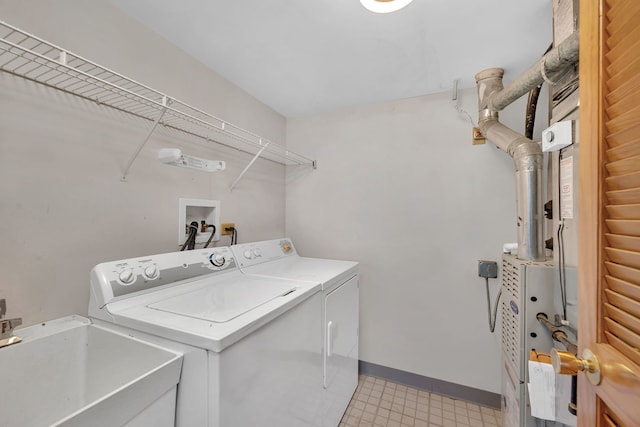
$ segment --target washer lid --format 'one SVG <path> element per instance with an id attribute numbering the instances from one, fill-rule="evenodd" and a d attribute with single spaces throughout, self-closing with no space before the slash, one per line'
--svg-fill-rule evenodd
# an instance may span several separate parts
<path id="1" fill-rule="evenodd" d="M 218 323 L 224 323 L 274 299 L 294 291 L 296 287 L 289 283 L 281 282 L 264 282 L 260 283 L 244 281 L 213 283 L 209 286 L 195 291 L 170 298 L 148 305 L 148 308 Z"/>

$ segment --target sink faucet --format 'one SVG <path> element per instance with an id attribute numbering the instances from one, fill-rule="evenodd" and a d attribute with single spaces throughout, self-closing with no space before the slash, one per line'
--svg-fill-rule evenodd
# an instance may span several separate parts
<path id="1" fill-rule="evenodd" d="M 22 318 L 6 319 L 4 318 L 6 313 L 6 299 L 0 299 L 0 348 L 4 347 L 21 342 L 23 340 L 18 337 L 13 335 L 14 328 L 22 324 Z"/>

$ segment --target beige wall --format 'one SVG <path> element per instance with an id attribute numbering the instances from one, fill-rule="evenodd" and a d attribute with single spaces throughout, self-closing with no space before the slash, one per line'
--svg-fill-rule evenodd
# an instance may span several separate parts
<path id="1" fill-rule="evenodd" d="M 477 276 L 477 261 L 481 259 L 500 261 L 502 244 L 516 240 L 514 168 L 511 158 L 491 144 L 471 146 L 471 127 L 467 117 L 457 112 L 446 93 L 344 110 L 317 116 L 288 120 L 287 141 L 291 149 L 306 152 L 318 161 L 318 171 L 290 170 L 287 177 L 287 231 L 301 253 L 310 256 L 356 260 L 361 262 L 360 358 L 365 361 L 459 384 L 500 393 L 500 325 L 495 335 L 489 333 L 484 280 Z M 524 125 L 524 102 L 523 98 L 500 115 L 504 123 L 521 132 Z M 475 117 L 477 109 L 475 89 L 460 91 L 461 106 Z M 499 280 L 491 279 L 491 292 L 494 300 L 499 288 Z M 538 117 L 546 118 L 545 100 L 541 100 Z"/>
<path id="2" fill-rule="evenodd" d="M 152 137 L 131 170 L 128 182 L 119 182 L 123 169 L 149 128 L 149 123 L 0 72 L 0 270 L 0 298 L 7 298 L 10 316 L 21 316 L 27 325 L 73 313 L 87 314 L 89 272 L 92 266 L 103 261 L 177 250 L 178 198 L 183 197 L 221 200 L 221 221 L 237 223 L 240 241 L 275 238 L 284 235 L 285 195 L 285 167 L 260 159 L 232 193 L 227 189 L 252 156 L 160 129 Z M 44 0 L 0 1 L 0 19 L 179 99 L 275 141 L 284 143 L 286 119 L 208 69 L 158 36 L 124 15 L 107 1 L 61 0 L 54 2 Z M 227 161 L 227 171 L 210 174 L 160 164 L 156 158 L 158 148 L 177 147 L 192 155 Z M 220 244 L 228 245 L 228 238 L 224 237 Z"/>
<path id="3" fill-rule="evenodd" d="M 240 231 L 240 242 L 275 238 L 287 232 L 303 255 L 361 261 L 361 360 L 499 393 L 500 339 L 488 332 L 484 283 L 477 275 L 477 259 L 499 260 L 502 243 L 515 241 L 513 160 L 491 145 L 471 146 L 469 120 L 454 109 L 448 93 L 355 108 L 304 118 L 287 120 L 126 16 L 105 0 L 21 0 L 0 0 L 1 19 L 191 104 L 262 135 L 318 160 L 318 169 L 290 167 L 285 178 L 285 167 L 259 160 L 233 193 L 227 188 L 251 157 L 159 129 L 134 165 L 127 183 L 119 181 L 124 166 L 149 127 L 147 123 L 0 72 L 0 267 L 0 297 L 8 298 L 9 316 L 22 316 L 27 325 L 73 313 L 86 314 L 89 268 L 101 261 L 175 250 L 178 197 L 221 199 L 221 221 L 235 221 Z M 211 175 L 158 164 L 157 149 L 176 146 L 193 155 L 228 161 L 225 173 Z M 520 132 L 524 121 L 524 99 L 500 114 L 504 122 Z M 476 117 L 475 90 L 460 91 L 463 108 Z M 492 298 L 496 296 L 499 281 L 491 280 Z M 537 117 L 547 117 L 542 99 Z"/>

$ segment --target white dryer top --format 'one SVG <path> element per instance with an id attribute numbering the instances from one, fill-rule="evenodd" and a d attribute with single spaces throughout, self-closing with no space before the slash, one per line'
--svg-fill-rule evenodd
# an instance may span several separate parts
<path id="1" fill-rule="evenodd" d="M 260 275 L 268 277 L 276 277 L 307 281 L 321 284 L 323 290 L 333 287 L 334 284 L 341 283 L 345 280 L 357 274 L 358 264 L 354 262 L 301 257 L 297 257 L 282 259 L 245 268 L 240 268 L 244 273 Z"/>
<path id="2" fill-rule="evenodd" d="M 243 273 L 248 274 L 261 275 L 267 277 L 276 277 L 313 282 L 321 284 L 323 291 L 331 288 L 336 284 L 341 283 L 345 280 L 358 274 L 358 262 L 349 261 L 304 257 L 299 256 L 290 239 L 278 239 L 267 241 L 255 242 L 232 246 L 231 249 Z"/>

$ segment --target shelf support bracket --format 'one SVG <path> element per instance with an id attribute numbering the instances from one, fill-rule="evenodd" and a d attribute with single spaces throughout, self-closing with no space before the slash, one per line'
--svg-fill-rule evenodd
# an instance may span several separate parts
<path id="1" fill-rule="evenodd" d="M 254 163 L 268 146 L 270 142 L 266 142 L 262 148 L 257 152 L 249 163 L 240 174 L 232 184 L 230 187 L 230 191 L 232 191 L 236 185 L 242 178 Z"/>
<path id="2" fill-rule="evenodd" d="M 148 141 L 158 125 L 162 119 L 167 109 L 168 105 L 167 97 L 163 95 L 162 102 L 162 107 L 158 116 L 149 130 L 143 142 L 139 145 L 137 149 L 129 161 L 125 169 L 121 179 L 122 183 L 127 181 L 127 176 L 133 164 L 142 150 Z"/>

